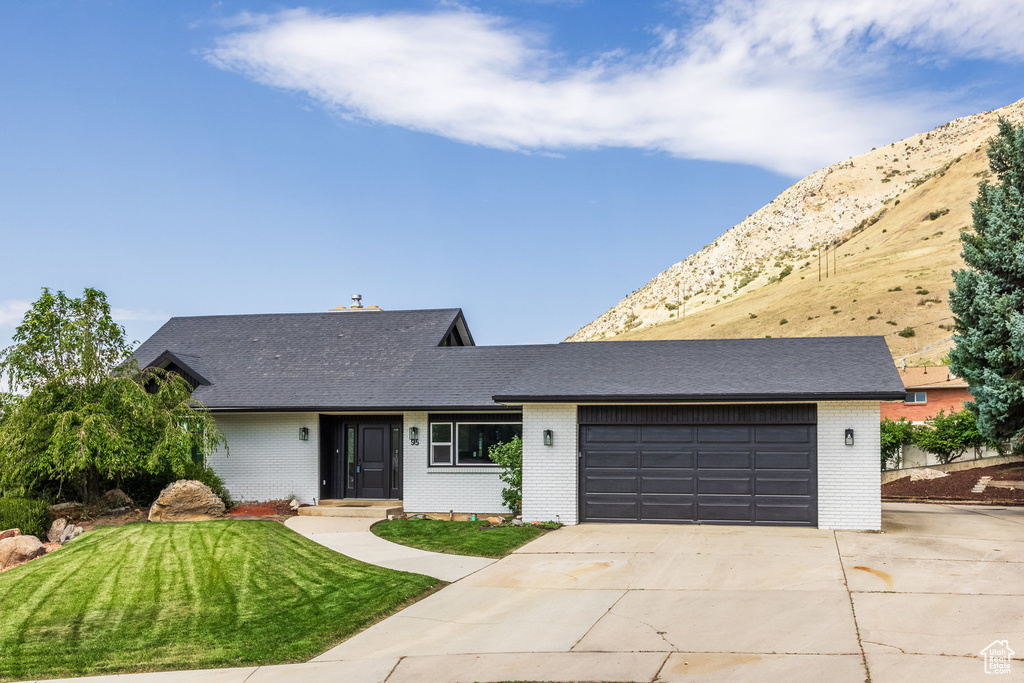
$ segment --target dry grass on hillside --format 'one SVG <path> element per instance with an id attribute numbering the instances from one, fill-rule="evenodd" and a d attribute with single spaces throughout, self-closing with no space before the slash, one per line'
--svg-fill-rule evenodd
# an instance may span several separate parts
<path id="1" fill-rule="evenodd" d="M 693 314 L 615 336 L 611 339 L 660 339 L 850 335 L 884 335 L 895 357 L 906 356 L 913 365 L 939 361 L 951 346 L 951 331 L 940 326 L 952 325 L 947 299 L 952 282 L 951 270 L 961 267 L 959 230 L 971 224 L 971 202 L 976 196 L 978 184 L 987 173 L 988 161 L 983 149 L 965 154 L 945 172 L 887 202 L 885 215 L 839 247 L 837 272 L 818 280 L 818 260 L 812 257 L 785 279 Z M 916 335 L 904 338 L 897 333 L 911 327 Z"/>

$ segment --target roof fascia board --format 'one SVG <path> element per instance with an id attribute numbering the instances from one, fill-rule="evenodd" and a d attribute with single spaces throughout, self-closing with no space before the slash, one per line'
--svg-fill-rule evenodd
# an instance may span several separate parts
<path id="1" fill-rule="evenodd" d="M 594 403 L 611 404 L 634 403 L 728 403 L 757 401 L 782 402 L 864 401 L 901 401 L 905 399 L 905 392 L 874 392 L 870 393 L 787 394 L 742 394 L 718 395 L 611 395 L 517 396 L 494 396 L 493 400 L 499 403 L 519 405 L 529 403 Z"/>

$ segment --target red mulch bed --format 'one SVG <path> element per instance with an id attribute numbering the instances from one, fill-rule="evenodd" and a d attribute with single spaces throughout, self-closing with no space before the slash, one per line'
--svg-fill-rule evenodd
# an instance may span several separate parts
<path id="1" fill-rule="evenodd" d="M 275 516 L 288 517 L 298 514 L 290 508 L 290 501 L 286 500 L 270 500 L 272 501 L 240 503 L 227 512 L 229 515 L 235 517 L 262 517 Z"/>
<path id="2" fill-rule="evenodd" d="M 930 480 L 910 481 L 910 476 L 882 485 L 882 498 L 893 500 L 906 499 L 927 500 L 932 499 L 949 501 L 953 500 L 967 502 L 1015 504 L 1024 505 L 1024 488 L 1007 489 L 988 486 L 982 493 L 972 493 L 972 489 L 982 476 L 989 476 L 995 481 L 1001 480 L 1024 481 L 1024 464 L 1019 462 L 948 473 L 946 477 Z"/>

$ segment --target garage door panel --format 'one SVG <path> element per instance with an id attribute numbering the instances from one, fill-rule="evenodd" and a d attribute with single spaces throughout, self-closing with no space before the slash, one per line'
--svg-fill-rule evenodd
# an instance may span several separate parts
<path id="1" fill-rule="evenodd" d="M 588 493 L 594 494 L 609 493 L 620 493 L 635 494 L 639 492 L 638 480 L 638 476 L 623 476 L 588 474 L 584 481 L 584 490 Z"/>
<path id="2" fill-rule="evenodd" d="M 755 515 L 755 522 L 794 523 L 808 524 L 812 522 L 812 511 L 807 505 L 783 504 L 771 504 L 759 502 L 756 506 Z"/>
<path id="3" fill-rule="evenodd" d="M 698 443 L 749 443 L 751 440 L 751 433 L 752 427 L 748 426 L 726 425 L 716 425 L 712 426 L 697 426 Z"/>
<path id="4" fill-rule="evenodd" d="M 639 500 L 635 498 L 628 501 L 616 499 L 604 499 L 600 497 L 588 498 L 585 507 L 585 518 L 592 521 L 639 521 Z"/>
<path id="5" fill-rule="evenodd" d="M 752 454 L 750 451 L 702 449 L 698 451 L 697 462 L 697 470 L 727 469 L 750 469 L 752 465 Z"/>
<path id="6" fill-rule="evenodd" d="M 783 495 L 807 497 L 813 493 L 813 483 L 809 477 L 775 478 L 766 478 L 758 476 L 755 481 L 755 488 L 754 493 L 760 496 Z M 802 504 L 806 505 L 808 501 L 804 500 Z"/>
<path id="7" fill-rule="evenodd" d="M 661 473 L 645 472 L 641 477 L 641 493 L 646 494 L 694 494 L 694 477 L 687 474 L 683 475 L 675 472 Z"/>
<path id="8" fill-rule="evenodd" d="M 692 443 L 694 428 L 690 426 L 654 426 L 646 425 L 641 427 L 641 440 L 644 444 L 661 443 Z"/>
<path id="9" fill-rule="evenodd" d="M 613 426 L 589 426 L 584 428 L 587 442 L 596 444 L 601 443 L 635 443 L 637 434 L 637 426 L 627 426 L 615 425 Z"/>
<path id="10" fill-rule="evenodd" d="M 650 468 L 679 468 L 692 469 L 695 455 L 693 451 L 653 451 L 645 449 L 641 453 L 641 467 L 645 469 Z"/>
<path id="11" fill-rule="evenodd" d="M 753 504 L 747 499 L 724 500 L 709 502 L 699 499 L 697 503 L 697 521 L 712 521 L 753 522 Z"/>
<path id="12" fill-rule="evenodd" d="M 628 469 L 635 470 L 639 465 L 639 451 L 633 450 L 592 450 L 587 452 L 586 463 L 587 468 L 606 469 Z"/>
<path id="13" fill-rule="evenodd" d="M 809 444 L 811 440 L 811 427 L 804 425 L 757 425 L 755 429 L 755 443 L 762 444 L 782 443 L 787 444 Z"/>
<path id="14" fill-rule="evenodd" d="M 645 521 L 669 521 L 692 520 L 694 516 L 694 505 L 692 501 L 684 502 L 655 501 L 651 502 L 644 500 L 641 504 L 641 519 Z"/>
<path id="15" fill-rule="evenodd" d="M 800 469 L 805 470 L 811 468 L 812 454 L 808 451 L 794 451 L 788 452 L 755 450 L 754 469 Z"/>
<path id="16" fill-rule="evenodd" d="M 751 495 L 754 493 L 753 488 L 753 482 L 750 476 L 736 477 L 712 477 L 698 476 L 697 492 L 701 495 L 709 494 L 722 495 Z"/>

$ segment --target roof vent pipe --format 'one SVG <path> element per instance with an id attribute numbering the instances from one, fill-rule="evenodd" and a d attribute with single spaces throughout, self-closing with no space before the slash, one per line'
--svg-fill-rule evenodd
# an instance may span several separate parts
<path id="1" fill-rule="evenodd" d="M 351 298 L 353 302 L 351 308 L 354 309 L 362 309 L 363 307 L 361 303 L 362 298 L 362 294 L 354 294 Z"/>

